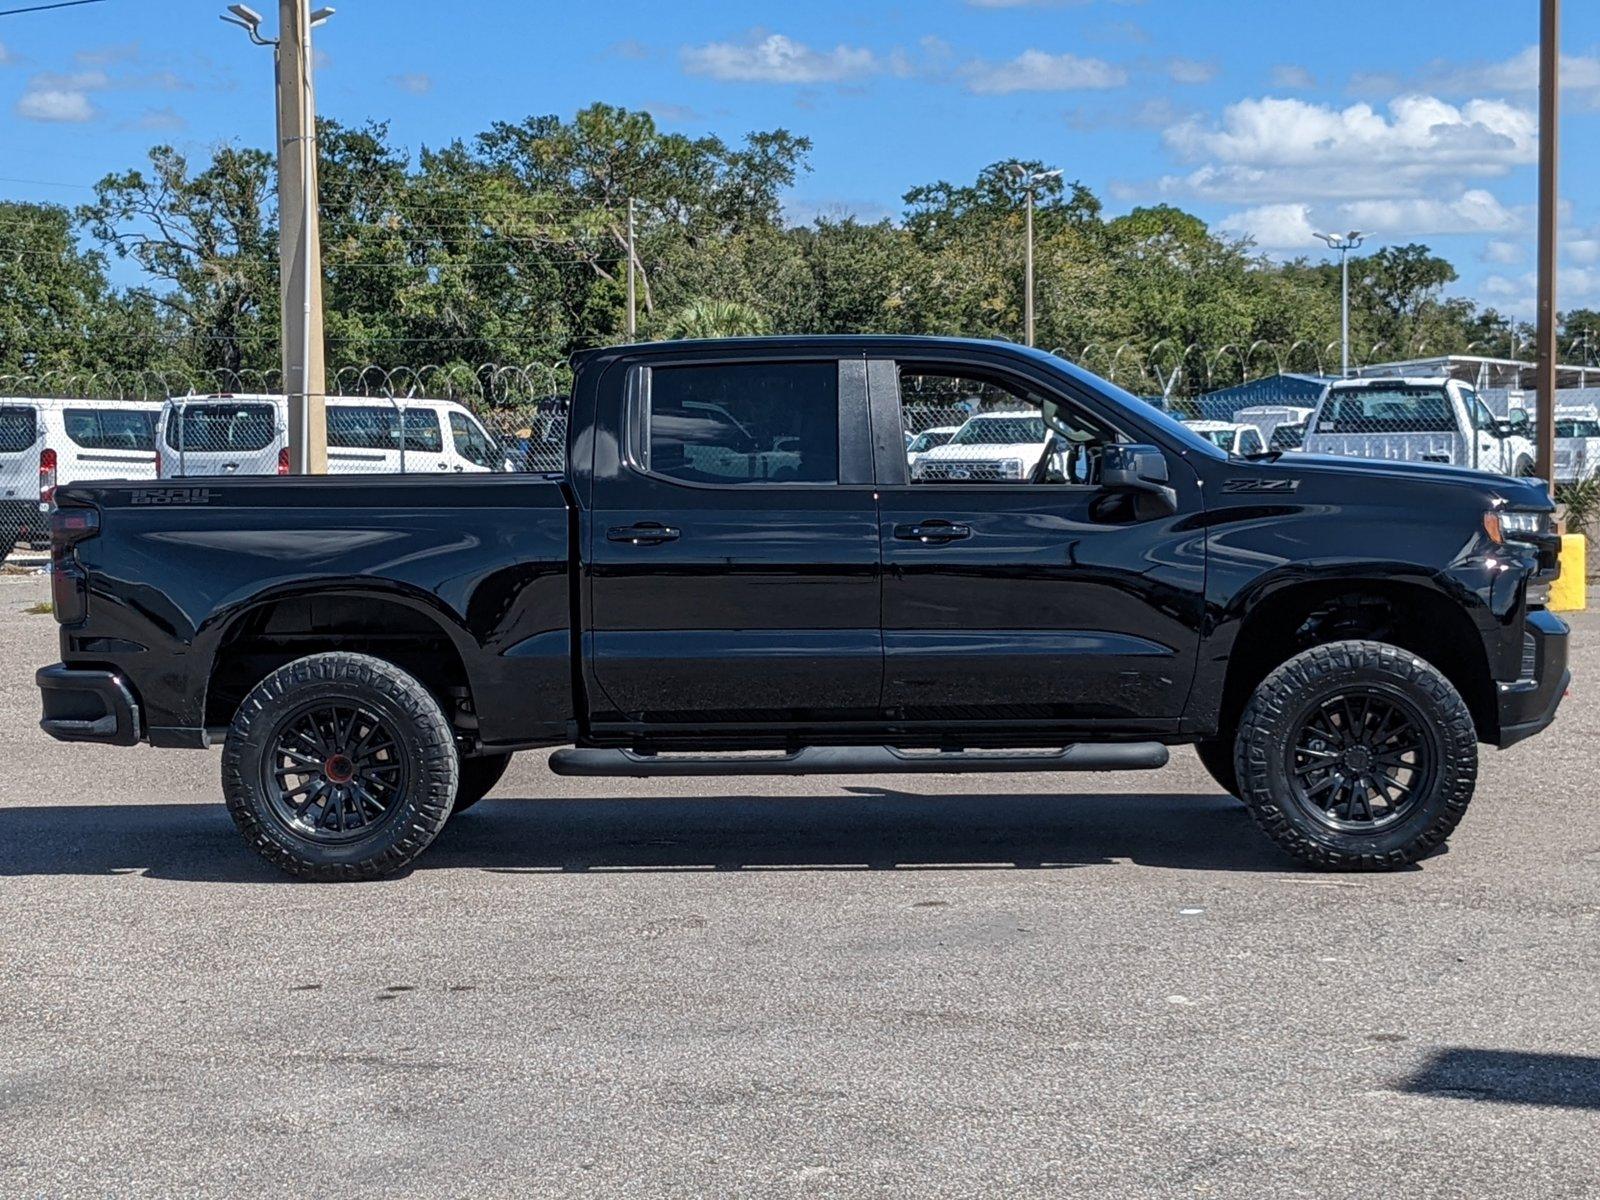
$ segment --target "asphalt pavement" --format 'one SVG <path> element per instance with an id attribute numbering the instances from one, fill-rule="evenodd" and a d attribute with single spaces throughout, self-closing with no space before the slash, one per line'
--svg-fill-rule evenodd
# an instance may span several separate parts
<path id="1" fill-rule="evenodd" d="M 1183 749 L 1163 771 L 1131 775 L 611 782 L 557 779 L 538 755 L 521 755 L 491 797 L 453 823 L 408 876 L 376 884 L 320 885 L 287 881 L 245 849 L 219 801 L 217 753 L 60 746 L 39 733 L 32 671 L 58 655 L 42 579 L 3 577 L 0 595 L 0 1196 L 1068 1197 L 1600 1197 L 1600 788 L 1600 616 L 1574 618 L 1575 686 L 1555 728 L 1510 752 L 1487 751 L 1476 802 L 1447 851 L 1402 874 L 1354 877 L 1311 874 L 1278 853 Z"/>

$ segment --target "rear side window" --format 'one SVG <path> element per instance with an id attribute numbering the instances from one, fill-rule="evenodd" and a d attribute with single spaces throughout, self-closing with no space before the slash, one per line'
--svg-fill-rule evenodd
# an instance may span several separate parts
<path id="1" fill-rule="evenodd" d="M 261 404 L 216 404 L 208 403 L 175 409 L 167 424 L 166 443 L 174 450 L 199 452 L 212 451 L 259 451 L 272 444 L 276 436 L 276 412 L 273 406 Z"/>
<path id="2" fill-rule="evenodd" d="M 404 441 L 405 450 L 411 452 L 441 452 L 442 436 L 437 414 L 431 409 L 398 409 L 386 406 L 361 406 L 329 405 L 326 409 L 328 447 L 396 451 Z"/>
<path id="3" fill-rule="evenodd" d="M 66 408 L 62 414 L 66 436 L 80 448 L 95 450 L 154 451 L 156 443 L 157 414 L 151 411 L 133 410 Z"/>
<path id="4" fill-rule="evenodd" d="M 1330 392 L 1316 426 L 1319 433 L 1383 433 L 1454 432 L 1456 427 L 1448 394 L 1442 388 L 1397 386 L 1364 388 Z"/>
<path id="5" fill-rule="evenodd" d="M 731 485 L 837 482 L 839 470 L 839 417 L 838 368 L 834 362 L 814 363 L 753 363 L 655 368 L 650 373 L 646 436 L 641 451 L 651 472 L 690 482 Z"/>
<path id="6" fill-rule="evenodd" d="M 31 450 L 37 439 L 37 426 L 36 409 L 19 406 L 2 406 L 0 410 L 0 453 L 16 453 Z"/>

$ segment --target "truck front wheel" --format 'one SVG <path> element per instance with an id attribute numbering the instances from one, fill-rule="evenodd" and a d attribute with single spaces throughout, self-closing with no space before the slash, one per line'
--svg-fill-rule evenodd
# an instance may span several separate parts
<path id="1" fill-rule="evenodd" d="M 1307 864 L 1323 870 L 1387 870 L 1413 863 L 1443 844 L 1464 816 L 1474 791 L 1478 763 L 1476 733 L 1470 711 L 1450 681 L 1420 657 L 1390 644 L 1351 640 L 1311 648 L 1278 667 L 1258 687 L 1241 720 L 1235 759 L 1241 797 L 1262 829 L 1283 849 Z"/>
<path id="2" fill-rule="evenodd" d="M 244 699 L 229 730 L 222 761 L 222 784 L 229 811 L 252 847 L 273 864 L 294 875 L 323 880 L 360 880 L 384 877 L 405 867 L 431 843 L 449 817 L 458 786 L 458 763 L 452 730 L 437 702 L 417 680 L 386 661 L 358 654 L 326 653 L 299 659 L 275 671 Z"/>

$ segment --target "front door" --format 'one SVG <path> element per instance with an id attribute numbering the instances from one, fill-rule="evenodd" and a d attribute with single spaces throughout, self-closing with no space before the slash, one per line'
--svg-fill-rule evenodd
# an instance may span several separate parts
<path id="1" fill-rule="evenodd" d="M 961 422 L 961 431 L 899 476 L 906 482 L 881 488 L 880 532 L 884 558 L 885 704 L 900 721 L 919 725 L 994 722 L 1016 730 L 1040 724 L 1149 721 L 1153 728 L 1180 718 L 1195 672 L 1204 589 L 1204 536 L 1196 478 L 1177 455 L 1170 456 L 1180 512 L 1154 514 L 1099 487 L 1099 449 L 1109 441 L 1140 441 L 1112 424 L 1114 415 L 1047 382 L 979 362 L 904 361 L 871 364 L 874 416 L 896 411 L 881 393 L 893 389 L 906 430 Z M 892 477 L 900 464 L 881 461 L 880 478 Z"/>
<path id="2" fill-rule="evenodd" d="M 846 721 L 876 716 L 881 697 L 880 564 L 862 362 L 828 360 L 688 360 L 630 368 L 621 460 L 613 472 L 595 476 L 588 532 L 591 698 L 596 725 L 673 727 L 690 733 L 718 727 Z"/>

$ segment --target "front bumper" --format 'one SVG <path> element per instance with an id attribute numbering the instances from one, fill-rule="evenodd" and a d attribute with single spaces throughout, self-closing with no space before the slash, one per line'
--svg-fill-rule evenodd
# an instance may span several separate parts
<path id="1" fill-rule="evenodd" d="M 1523 678 L 1511 683 L 1496 683 L 1499 723 L 1498 747 L 1503 749 L 1537 734 L 1550 725 L 1570 683 L 1571 675 L 1567 667 L 1568 647 L 1568 627 L 1561 619 L 1543 609 L 1528 612 L 1525 628 L 1531 641 L 1531 663 Z"/>
<path id="2" fill-rule="evenodd" d="M 58 740 L 69 742 L 93 742 L 123 746 L 137 745 L 141 739 L 141 712 L 126 681 L 116 671 L 70 668 L 62 663 L 38 670 L 35 678 L 43 700 L 42 730 Z"/>

